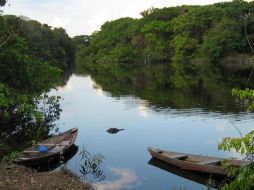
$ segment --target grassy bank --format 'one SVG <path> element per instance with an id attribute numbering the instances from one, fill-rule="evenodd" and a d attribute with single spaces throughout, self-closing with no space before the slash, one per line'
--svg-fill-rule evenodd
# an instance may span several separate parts
<path id="1" fill-rule="evenodd" d="M 9 165 L 3 164 L 5 165 L 0 165 L 0 190 L 50 190 L 54 189 L 69 190 L 81 190 L 86 189 L 84 190 L 92 189 L 91 185 L 81 182 L 78 177 L 73 174 L 67 170 L 62 170 L 54 172 L 47 172 L 41 173 L 26 167 L 17 165 Z"/>

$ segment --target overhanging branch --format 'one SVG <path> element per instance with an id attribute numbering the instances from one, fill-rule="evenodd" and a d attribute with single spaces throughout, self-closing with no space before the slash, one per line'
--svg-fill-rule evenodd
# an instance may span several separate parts
<path id="1" fill-rule="evenodd" d="M 11 34 L 4 42 L 0 44 L 0 48 L 6 44 L 12 36 Z"/>

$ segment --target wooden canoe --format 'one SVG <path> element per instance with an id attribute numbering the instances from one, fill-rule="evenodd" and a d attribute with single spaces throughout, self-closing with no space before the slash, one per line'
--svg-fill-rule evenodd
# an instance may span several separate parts
<path id="1" fill-rule="evenodd" d="M 72 129 L 55 136 L 36 144 L 30 147 L 23 151 L 18 159 L 14 160 L 15 163 L 23 164 L 28 165 L 35 165 L 50 161 L 60 156 L 65 153 L 71 148 L 75 141 L 78 133 L 78 128 L 74 128 Z M 38 147 L 42 145 L 48 147 L 48 152 L 44 153 L 39 151 Z"/>
<path id="2" fill-rule="evenodd" d="M 184 153 L 174 152 L 164 150 L 156 149 L 150 147 L 148 150 L 153 158 L 155 158 L 169 164 L 180 168 L 186 170 L 205 173 L 209 174 L 218 175 L 228 175 L 222 166 L 222 161 L 229 160 L 232 164 L 232 165 L 241 167 L 250 162 L 245 161 L 229 159 L 213 157 L 196 155 L 188 154 Z"/>

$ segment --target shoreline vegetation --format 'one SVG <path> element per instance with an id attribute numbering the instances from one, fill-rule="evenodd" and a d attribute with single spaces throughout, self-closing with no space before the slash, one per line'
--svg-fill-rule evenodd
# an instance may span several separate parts
<path id="1" fill-rule="evenodd" d="M 74 49 L 72 40 L 63 28 L 54 28 L 23 16 L 19 17 L 12 15 L 2 15 L 1 7 L 5 5 L 6 0 L 0 0 L 0 101 L 0 183 L 0 190 L 36 190 L 42 189 L 46 190 L 57 189 L 66 190 L 91 189 L 91 186 L 82 182 L 79 178 L 67 171 L 47 172 L 42 173 L 22 166 L 12 164 L 7 161 L 15 158 L 18 153 L 31 145 L 33 141 L 38 142 L 50 138 L 50 132 L 57 131 L 55 122 L 59 119 L 61 111 L 60 104 L 60 97 L 48 95 L 48 92 L 61 84 L 61 78 L 74 64 Z"/>

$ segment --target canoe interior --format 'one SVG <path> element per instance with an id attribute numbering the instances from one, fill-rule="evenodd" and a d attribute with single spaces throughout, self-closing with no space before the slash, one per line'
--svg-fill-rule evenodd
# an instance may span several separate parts
<path id="1" fill-rule="evenodd" d="M 172 152 L 162 151 L 158 153 L 162 155 L 163 156 L 168 157 L 170 158 L 179 160 L 187 162 L 195 163 L 199 164 L 197 163 L 202 163 L 212 160 L 214 160 L 214 158 L 198 156 L 188 154 L 178 153 Z M 213 165 L 221 165 L 221 162 L 215 162 L 213 163 L 211 164 Z"/>
<path id="2" fill-rule="evenodd" d="M 74 128 L 74 129 L 69 130 L 59 135 L 53 137 L 49 139 L 45 140 L 30 147 L 23 151 L 19 159 L 22 160 L 31 159 L 41 157 L 46 157 L 65 150 L 68 146 L 69 147 L 74 144 L 75 140 L 77 136 L 77 129 Z M 41 153 L 38 151 L 38 147 L 41 145 L 45 146 L 50 150 L 46 153 Z"/>

